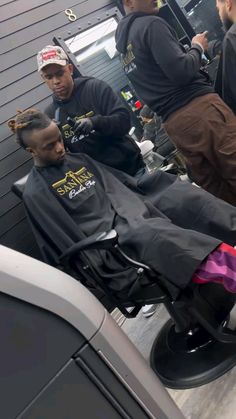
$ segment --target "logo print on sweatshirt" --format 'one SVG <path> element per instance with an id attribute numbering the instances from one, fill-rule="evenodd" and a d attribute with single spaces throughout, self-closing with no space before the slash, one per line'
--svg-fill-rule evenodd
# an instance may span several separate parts
<path id="1" fill-rule="evenodd" d="M 137 67 L 135 61 L 135 56 L 133 51 L 133 47 L 131 43 L 127 46 L 127 49 L 126 54 L 121 54 L 121 60 L 123 68 L 126 74 L 128 74 L 132 72 L 137 69 Z"/>
<path id="2" fill-rule="evenodd" d="M 62 126 L 62 133 L 64 140 L 72 143 L 72 144 L 82 140 L 86 137 L 82 134 L 77 135 L 75 134 L 74 133 L 73 128 L 67 123 Z M 76 122 L 84 118 L 88 118 L 94 116 L 94 112 L 92 111 L 91 111 L 87 113 L 79 116 L 76 116 L 73 118 L 75 122 Z"/>
<path id="3" fill-rule="evenodd" d="M 60 196 L 67 197 L 71 200 L 75 198 L 83 192 L 92 188 L 96 186 L 96 182 L 94 179 L 94 175 L 85 168 L 87 167 L 83 167 L 77 172 L 70 171 L 66 173 L 65 177 L 52 185 L 53 190 Z"/>

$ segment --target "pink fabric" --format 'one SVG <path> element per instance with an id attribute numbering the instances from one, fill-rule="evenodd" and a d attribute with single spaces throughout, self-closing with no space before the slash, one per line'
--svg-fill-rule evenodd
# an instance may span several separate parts
<path id="1" fill-rule="evenodd" d="M 236 250 L 232 247 L 224 243 L 222 243 L 218 248 L 211 253 L 207 258 L 199 267 L 196 271 L 194 275 L 192 280 L 196 283 L 203 284 L 209 282 L 213 282 L 222 284 L 228 292 L 236 293 Z"/>

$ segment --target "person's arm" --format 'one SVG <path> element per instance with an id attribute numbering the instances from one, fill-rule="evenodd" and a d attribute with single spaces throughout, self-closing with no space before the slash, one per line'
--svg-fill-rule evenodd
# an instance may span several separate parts
<path id="1" fill-rule="evenodd" d="M 222 74 L 223 80 L 222 79 L 223 90 L 222 88 L 223 99 L 234 112 L 236 115 L 236 34 L 232 33 L 229 33 L 225 42 L 224 54 L 223 61 L 224 59 L 223 68 L 223 76 Z"/>
<path id="2" fill-rule="evenodd" d="M 189 84 L 193 78 L 200 69 L 201 65 L 201 60 L 203 49 L 200 45 L 194 43 L 187 53 L 182 49 L 177 39 L 168 24 L 161 19 L 157 19 L 152 22 L 148 29 L 147 36 L 147 42 L 154 59 L 167 77 L 178 85 L 183 86 Z"/>
<path id="3" fill-rule="evenodd" d="M 94 116 L 90 118 L 93 124 L 93 129 L 98 132 L 105 135 L 113 135 L 117 137 L 123 136 L 128 133 L 131 127 L 130 116 L 129 112 L 118 96 L 111 88 L 108 84 L 102 81 L 98 80 L 93 80 L 93 85 L 91 86 L 93 95 L 93 100 L 95 100 L 95 104 L 97 109 L 99 110 L 99 114 Z"/>

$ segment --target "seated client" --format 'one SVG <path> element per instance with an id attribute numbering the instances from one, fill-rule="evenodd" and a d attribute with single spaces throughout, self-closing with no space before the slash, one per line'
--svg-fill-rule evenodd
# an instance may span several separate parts
<path id="1" fill-rule="evenodd" d="M 28 178 L 23 197 L 26 211 L 45 261 L 55 266 L 59 264 L 59 258 L 65 250 L 78 241 L 95 233 L 116 229 L 120 246 L 131 257 L 150 266 L 154 270 L 165 277 L 167 288 L 169 283 L 183 289 L 192 281 L 202 282 L 213 281 L 222 283 L 231 292 L 236 292 L 236 252 L 233 247 L 235 240 L 236 208 L 189 184 L 181 182 L 174 176 L 159 172 L 151 176 L 144 177 L 140 180 L 96 162 L 84 154 L 66 154 L 59 127 L 44 114 L 34 109 L 20 113 L 9 125 L 16 134 L 18 143 L 33 155 L 34 165 Z M 101 276 L 110 288 L 115 291 L 126 291 L 131 287 L 136 278 L 127 272 L 127 267 L 122 266 L 110 251 L 85 251 L 91 263 L 100 271 Z"/>

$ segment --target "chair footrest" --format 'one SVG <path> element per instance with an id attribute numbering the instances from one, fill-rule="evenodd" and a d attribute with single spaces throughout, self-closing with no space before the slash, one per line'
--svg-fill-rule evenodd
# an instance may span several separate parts
<path id="1" fill-rule="evenodd" d="M 175 328 L 172 320 L 169 320 L 158 335 L 153 345 L 150 357 L 150 363 L 152 368 L 166 387 L 177 389 L 183 389 L 192 388 L 206 384 L 221 376 L 236 364 L 236 344 L 216 342 L 206 331 L 199 329 L 196 334 L 179 334 L 175 332 Z"/>

